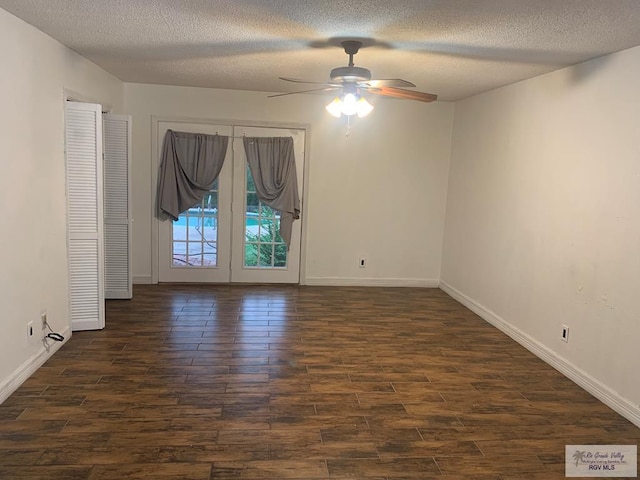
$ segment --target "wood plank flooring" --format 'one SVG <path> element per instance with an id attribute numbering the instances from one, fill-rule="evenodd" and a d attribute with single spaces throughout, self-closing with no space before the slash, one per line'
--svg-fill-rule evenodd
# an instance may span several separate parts
<path id="1" fill-rule="evenodd" d="M 640 430 L 438 289 L 347 288 L 270 286 L 136 285 L 132 301 L 108 301 L 105 331 L 75 333 L 69 342 L 0 406 L 0 478 L 37 480 L 184 479 L 324 479 L 551 480 L 564 478 L 564 449 L 566 444 L 638 444 Z"/>

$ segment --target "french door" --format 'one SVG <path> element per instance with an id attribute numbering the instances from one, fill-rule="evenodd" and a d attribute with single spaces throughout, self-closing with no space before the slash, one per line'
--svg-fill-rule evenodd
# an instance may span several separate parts
<path id="1" fill-rule="evenodd" d="M 158 242 L 159 248 L 158 269 L 160 282 L 192 282 L 299 283 L 301 226 L 300 220 L 295 220 L 289 251 L 279 235 L 280 215 L 257 199 L 253 179 L 245 156 L 243 137 L 268 137 L 291 136 L 294 142 L 298 187 L 301 198 L 303 183 L 305 130 L 287 129 L 158 121 L 157 126 L 158 153 L 162 151 L 162 144 L 167 128 L 176 131 L 225 135 L 231 137 L 222 170 L 211 190 L 198 205 L 182 213 L 176 222 L 168 220 L 159 222 Z"/>
<path id="2" fill-rule="evenodd" d="M 293 137 L 298 187 L 301 199 L 303 190 L 303 168 L 305 137 L 305 130 L 297 130 L 256 127 L 234 127 L 233 219 L 232 232 L 234 248 L 231 258 L 231 282 L 284 283 L 299 283 L 301 229 L 301 220 L 294 220 L 289 251 L 279 233 L 280 219 L 279 214 L 264 204 L 258 199 L 250 169 L 246 157 L 242 137 Z"/>

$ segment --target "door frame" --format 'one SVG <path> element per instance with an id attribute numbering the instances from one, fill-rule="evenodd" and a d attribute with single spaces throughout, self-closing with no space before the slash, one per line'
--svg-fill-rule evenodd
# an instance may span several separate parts
<path id="1" fill-rule="evenodd" d="M 307 218 L 307 206 L 310 160 L 310 124 L 252 121 L 190 117 L 157 115 L 151 115 L 151 122 L 151 253 L 152 257 L 151 266 L 151 281 L 153 285 L 159 283 L 159 234 L 160 222 L 156 215 L 158 170 L 160 161 L 159 157 L 160 153 L 158 145 L 159 135 L 158 129 L 161 122 L 182 123 L 197 123 L 211 125 L 228 125 L 234 127 L 258 127 L 305 130 L 305 136 L 303 179 L 303 191 L 301 197 L 301 217 L 300 272 L 299 281 L 300 285 L 306 284 L 306 268 L 307 234 L 308 225 Z"/>

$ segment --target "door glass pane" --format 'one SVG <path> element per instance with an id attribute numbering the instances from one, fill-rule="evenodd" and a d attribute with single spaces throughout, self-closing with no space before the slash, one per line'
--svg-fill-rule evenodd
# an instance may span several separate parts
<path id="1" fill-rule="evenodd" d="M 286 267 L 286 263 L 287 251 L 286 244 L 282 243 L 275 243 L 274 262 L 274 267 Z"/>
<path id="2" fill-rule="evenodd" d="M 188 244 L 188 255 L 191 257 L 203 254 L 202 249 L 202 244 L 200 243 L 191 242 L 189 243 Z"/>
<path id="3" fill-rule="evenodd" d="M 273 267 L 273 243 L 261 243 L 260 248 L 259 267 L 264 267 L 269 268 Z"/>
<path id="4" fill-rule="evenodd" d="M 259 210 L 259 201 L 256 193 L 247 193 L 247 203 L 246 201 L 247 207 L 247 212 L 253 214 L 257 215 L 257 214 Z"/>
<path id="5" fill-rule="evenodd" d="M 284 241 L 281 236 L 280 233 L 280 220 L 279 216 L 275 218 L 274 218 L 273 222 L 274 228 L 273 226 L 274 232 L 275 242 L 278 243 L 284 243 Z"/>
<path id="6" fill-rule="evenodd" d="M 174 241 L 173 244 L 173 266 L 182 266 L 186 265 L 187 261 L 186 256 L 186 242 Z"/>
<path id="7" fill-rule="evenodd" d="M 287 252 L 279 233 L 279 213 L 264 204 L 259 200 L 255 191 L 255 184 L 250 169 L 247 164 L 246 173 L 245 215 L 244 256 L 244 266 L 252 268 L 287 268 Z"/>
<path id="8" fill-rule="evenodd" d="M 217 230 L 218 220 L 218 180 L 216 179 L 212 188 L 204 197 L 199 205 L 191 208 L 179 215 L 178 220 L 174 221 L 172 231 L 173 259 L 172 266 L 180 268 L 217 267 L 217 254 L 218 234 Z"/>
<path id="9" fill-rule="evenodd" d="M 258 267 L 258 244 L 254 243 L 245 243 L 245 266 L 250 267 Z"/>
<path id="10" fill-rule="evenodd" d="M 259 222 L 260 232 L 260 238 L 261 242 L 273 242 L 273 229 L 272 227 L 273 223 L 272 219 L 260 218 L 260 224 Z"/>

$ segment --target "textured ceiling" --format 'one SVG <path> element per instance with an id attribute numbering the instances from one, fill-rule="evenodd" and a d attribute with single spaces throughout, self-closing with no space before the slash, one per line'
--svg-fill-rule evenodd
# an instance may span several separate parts
<path id="1" fill-rule="evenodd" d="M 363 39 L 365 46 L 355 58 L 355 65 L 370 68 L 375 78 L 402 78 L 417 84 L 416 90 L 438 94 L 441 100 L 455 100 L 609 53 L 640 45 L 640 0 L 419 0 L 413 1 L 341 0 L 8 0 L 0 0 L 0 7 L 33 25 L 126 82 L 208 87 L 275 92 L 302 90 L 302 86 L 278 80 L 279 75 L 326 82 L 331 68 L 346 65 L 347 57 L 339 45 L 341 39 Z"/>

